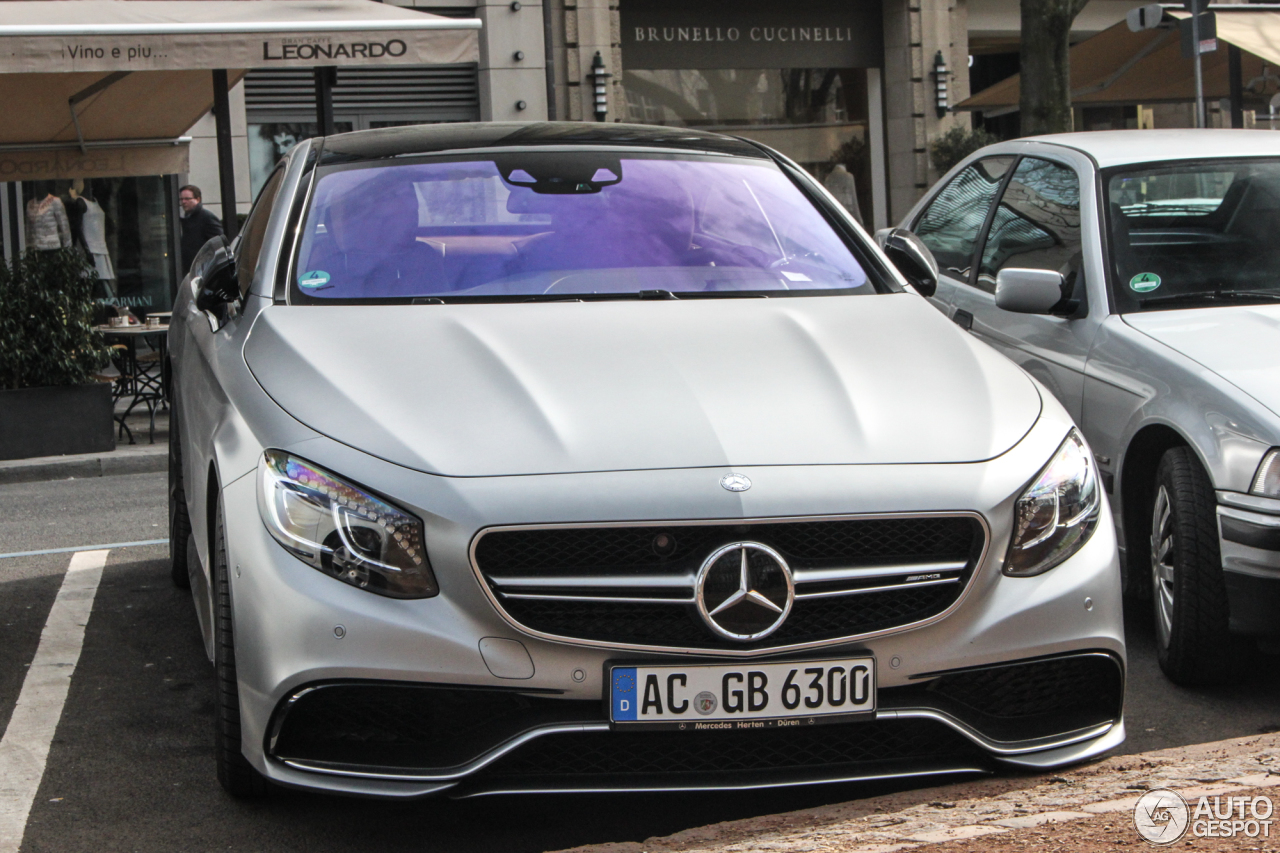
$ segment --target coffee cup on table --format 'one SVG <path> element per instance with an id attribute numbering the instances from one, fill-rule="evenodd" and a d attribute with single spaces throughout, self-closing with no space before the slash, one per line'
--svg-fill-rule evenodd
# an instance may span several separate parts
<path id="1" fill-rule="evenodd" d="M 129 323 L 129 318 L 126 314 L 122 316 L 113 316 L 109 318 L 109 327 L 118 328 L 126 327 Z"/>

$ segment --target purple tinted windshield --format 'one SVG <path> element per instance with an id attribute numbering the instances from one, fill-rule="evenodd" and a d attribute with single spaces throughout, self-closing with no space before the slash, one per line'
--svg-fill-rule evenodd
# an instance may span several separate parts
<path id="1" fill-rule="evenodd" d="M 313 299 L 363 299 L 427 297 L 509 297 L 626 294 L 646 290 L 691 293 L 834 290 L 874 293 L 863 269 L 844 242 L 795 185 L 772 162 L 721 158 L 537 152 L 473 159 L 341 168 L 321 173 L 306 221 L 296 269 L 295 293 Z"/>

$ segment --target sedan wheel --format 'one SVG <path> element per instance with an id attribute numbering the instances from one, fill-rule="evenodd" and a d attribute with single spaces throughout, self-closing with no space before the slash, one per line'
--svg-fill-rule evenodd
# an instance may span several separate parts
<path id="1" fill-rule="evenodd" d="M 1230 635 L 1227 599 L 1218 538 L 1215 493 L 1207 475 L 1189 447 L 1178 447 L 1167 451 L 1158 466 L 1152 512 L 1150 543 L 1154 614 L 1158 659 L 1162 670 L 1175 683 L 1186 685 L 1215 683 L 1231 679 L 1246 664 L 1247 643 Z"/>
<path id="2" fill-rule="evenodd" d="M 168 509 L 170 533 L 170 571 L 172 582 L 180 589 L 190 589 L 190 581 L 187 545 L 191 530 L 183 480 L 180 429 L 175 394 L 170 403 L 170 420 L 168 462 Z"/>
<path id="3" fill-rule="evenodd" d="M 1152 579 L 1157 637 L 1161 650 L 1168 647 L 1172 631 L 1175 592 L 1174 531 L 1172 513 L 1168 491 L 1164 485 L 1160 485 L 1157 491 L 1153 513 L 1150 549 L 1152 566 Z"/>

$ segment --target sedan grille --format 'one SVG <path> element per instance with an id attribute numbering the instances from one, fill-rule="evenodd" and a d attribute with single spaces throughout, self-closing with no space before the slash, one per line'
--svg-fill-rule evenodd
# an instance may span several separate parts
<path id="1" fill-rule="evenodd" d="M 664 648 L 753 649 L 799 645 L 869 634 L 927 620 L 947 610 L 963 593 L 986 544 L 984 528 L 975 517 L 955 515 L 713 524 L 676 524 L 577 528 L 499 529 L 482 532 L 474 545 L 474 563 L 499 606 L 517 624 L 545 635 L 611 644 Z M 790 616 L 774 634 L 754 643 L 741 643 L 714 635 L 699 616 L 694 603 L 696 574 L 703 560 L 719 546 L 739 541 L 759 542 L 778 551 L 792 568 L 796 597 Z"/>

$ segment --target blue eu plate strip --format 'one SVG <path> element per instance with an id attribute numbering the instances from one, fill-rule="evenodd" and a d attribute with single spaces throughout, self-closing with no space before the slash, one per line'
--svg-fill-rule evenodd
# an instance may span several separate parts
<path id="1" fill-rule="evenodd" d="M 611 672 L 611 694 L 612 716 L 615 721 L 635 721 L 637 716 L 636 668 L 613 668 Z"/>

